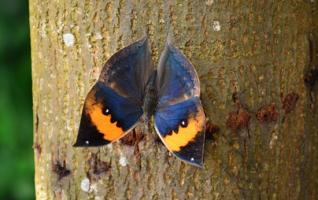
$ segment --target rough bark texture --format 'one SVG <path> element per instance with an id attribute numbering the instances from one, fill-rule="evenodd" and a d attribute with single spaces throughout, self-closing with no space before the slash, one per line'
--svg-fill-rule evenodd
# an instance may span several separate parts
<path id="1" fill-rule="evenodd" d="M 37 199 L 259 199 L 318 199 L 318 86 L 313 84 L 317 78 L 318 16 L 318 3 L 314 0 L 291 0 L 287 1 L 261 0 L 217 0 L 197 1 L 185 0 L 175 1 L 118 0 L 112 1 L 30 0 L 34 113 L 35 182 Z M 206 114 L 212 123 L 220 128 L 205 144 L 205 169 L 192 167 L 169 155 L 164 146 L 153 141 L 154 130 L 141 137 L 142 124 L 123 141 L 101 148 L 72 148 L 77 133 L 83 101 L 88 91 L 95 82 L 104 63 L 117 50 L 135 41 L 146 33 L 149 35 L 155 64 L 163 48 L 169 29 L 173 34 L 174 42 L 194 64 L 200 77 L 203 103 Z"/>

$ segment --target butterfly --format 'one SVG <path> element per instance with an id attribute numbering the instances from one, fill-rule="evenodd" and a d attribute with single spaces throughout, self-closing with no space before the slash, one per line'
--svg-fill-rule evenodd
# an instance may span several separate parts
<path id="1" fill-rule="evenodd" d="M 77 139 L 74 147 L 85 147 L 106 145 L 118 140 L 124 136 L 138 124 L 145 115 L 147 120 L 153 116 L 155 129 L 158 135 L 168 150 L 178 158 L 194 166 L 202 167 L 205 135 L 205 116 L 200 99 L 200 85 L 197 73 L 195 69 L 188 59 L 175 47 L 168 41 L 163 52 L 161 55 L 157 69 L 153 66 L 149 45 L 146 37 L 120 50 L 112 56 L 106 63 L 101 72 L 99 79 L 89 92 L 84 103 Z"/>

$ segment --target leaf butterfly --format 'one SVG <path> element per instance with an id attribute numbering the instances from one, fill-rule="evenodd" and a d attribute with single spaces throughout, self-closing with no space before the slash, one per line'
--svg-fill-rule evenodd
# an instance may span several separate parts
<path id="1" fill-rule="evenodd" d="M 205 116 L 200 99 L 200 85 L 198 76 L 193 66 L 190 62 L 178 49 L 168 42 L 164 50 L 161 55 L 157 70 L 153 65 L 149 46 L 147 38 L 144 38 L 120 50 L 109 59 L 103 68 L 97 82 L 89 92 L 86 98 L 83 108 L 77 140 L 74 146 L 96 146 L 105 145 L 118 140 L 124 136 L 137 125 L 143 115 L 149 118 L 153 116 L 155 129 L 164 144 L 171 153 L 182 160 L 190 164 L 197 166 L 202 167 L 203 163 L 203 156 L 205 133 Z"/>

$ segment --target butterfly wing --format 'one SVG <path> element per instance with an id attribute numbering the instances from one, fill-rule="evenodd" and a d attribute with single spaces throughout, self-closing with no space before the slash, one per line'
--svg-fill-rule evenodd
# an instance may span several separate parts
<path id="1" fill-rule="evenodd" d="M 136 42 L 114 54 L 107 62 L 104 67 L 99 78 L 99 80 L 109 87 L 122 96 L 126 97 L 133 101 L 135 101 L 139 104 L 141 104 L 143 100 L 145 93 L 146 86 L 149 79 L 154 70 L 151 58 L 151 53 L 149 49 L 148 42 L 147 38 L 144 38 Z"/>
<path id="2" fill-rule="evenodd" d="M 74 146 L 96 146 L 108 144 L 121 138 L 136 125 L 143 113 L 142 106 L 142 101 L 147 81 L 153 70 L 151 59 L 150 51 L 147 43 L 147 39 L 145 38 L 119 51 L 110 58 L 105 65 L 102 71 L 99 79 L 87 95 L 83 108 L 77 140 Z"/>
<path id="3" fill-rule="evenodd" d="M 203 157 L 205 130 L 205 115 L 199 97 L 200 91 L 199 80 L 194 68 L 181 52 L 170 44 L 168 44 L 161 57 L 158 69 L 157 88 L 159 96 L 157 109 L 154 115 L 155 121 L 155 128 L 158 134 L 169 151 L 182 160 L 196 166 L 202 167 L 203 163 Z"/>
<path id="4" fill-rule="evenodd" d="M 170 104 L 182 101 L 190 98 L 195 96 L 200 97 L 200 83 L 196 72 L 193 66 L 181 52 L 171 44 L 167 44 L 162 54 L 159 62 L 157 78 L 158 103 L 160 105 Z"/>

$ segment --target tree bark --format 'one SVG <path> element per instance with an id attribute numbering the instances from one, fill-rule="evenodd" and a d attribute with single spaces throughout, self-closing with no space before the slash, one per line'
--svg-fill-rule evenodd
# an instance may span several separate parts
<path id="1" fill-rule="evenodd" d="M 218 0 L 196 1 L 187 0 L 175 1 L 116 0 L 112 1 L 30 0 L 30 21 L 31 31 L 34 121 L 35 183 L 37 199 L 318 199 L 318 87 L 314 84 L 318 76 L 318 2 L 314 0 L 291 1 L 258 0 L 240 0 L 230 1 Z M 103 65 L 111 55 L 121 48 L 135 41 L 147 33 L 150 40 L 154 62 L 158 64 L 158 57 L 163 49 L 169 31 L 173 33 L 174 43 L 193 63 L 200 77 L 202 102 L 209 121 L 205 151 L 205 162 L 204 169 L 193 167 L 182 162 L 169 154 L 164 146 L 154 140 L 155 130 L 142 134 L 143 124 L 121 141 L 101 148 L 72 148 L 76 138 L 84 98 L 96 80 Z"/>

